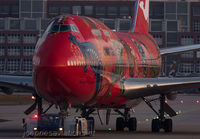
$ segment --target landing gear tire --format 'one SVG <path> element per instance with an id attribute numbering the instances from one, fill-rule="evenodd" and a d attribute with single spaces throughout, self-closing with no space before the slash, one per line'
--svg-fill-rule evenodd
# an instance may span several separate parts
<path id="1" fill-rule="evenodd" d="M 152 122 L 152 132 L 154 132 L 155 133 L 160 131 L 160 120 L 158 119 L 153 119 Z"/>
<path id="2" fill-rule="evenodd" d="M 137 125 L 137 121 L 135 117 L 131 118 L 128 120 L 128 127 L 129 131 L 136 131 Z"/>
<path id="3" fill-rule="evenodd" d="M 116 121 L 116 131 L 124 131 L 125 123 L 124 119 L 122 117 L 118 117 Z"/>
<path id="4" fill-rule="evenodd" d="M 161 128 L 164 129 L 165 132 L 172 132 L 172 119 L 166 119 L 163 121 L 162 121 L 159 119 L 153 119 L 152 122 L 152 132 L 159 132 Z"/>
<path id="5" fill-rule="evenodd" d="M 165 119 L 164 124 L 164 128 L 165 132 L 172 132 L 172 119 Z"/>

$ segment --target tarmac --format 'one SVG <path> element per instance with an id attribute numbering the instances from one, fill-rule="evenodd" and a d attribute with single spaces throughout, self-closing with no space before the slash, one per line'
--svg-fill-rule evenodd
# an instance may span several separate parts
<path id="1" fill-rule="evenodd" d="M 85 139 L 89 138 L 92 139 L 97 139 L 102 138 L 106 139 L 115 138 L 115 139 L 119 138 L 130 139 L 128 138 L 145 139 L 155 139 L 159 138 L 166 139 L 200 139 L 200 96 L 196 95 L 190 95 L 192 96 L 184 95 L 179 95 L 175 101 L 168 101 L 167 103 L 176 111 L 178 115 L 172 118 L 173 122 L 173 133 L 165 133 L 162 129 L 160 133 L 151 133 L 151 120 L 157 116 L 145 103 L 142 103 L 135 108 L 131 114 L 133 116 L 137 118 L 138 124 L 136 132 L 128 132 L 127 128 L 124 132 L 115 132 L 115 121 L 118 116 L 113 110 L 109 125 L 101 125 L 98 117 L 96 113 L 94 113 L 96 133 L 93 137 L 82 137 Z M 30 105 L 10 105 L 6 104 L 6 105 L 0 104 L 0 138 L 23 138 L 22 118 L 28 117 L 23 113 Z M 79 115 L 81 113 L 75 113 L 75 109 L 70 109 L 71 116 Z M 159 110 L 159 101 L 157 101 L 152 103 L 155 108 Z M 59 111 L 54 107 L 48 113 L 55 113 Z M 33 116 L 36 111 L 29 115 Z M 104 114 L 106 110 L 102 110 Z M 104 115 L 104 122 L 105 120 L 105 113 Z M 48 107 L 46 104 L 44 107 Z"/>

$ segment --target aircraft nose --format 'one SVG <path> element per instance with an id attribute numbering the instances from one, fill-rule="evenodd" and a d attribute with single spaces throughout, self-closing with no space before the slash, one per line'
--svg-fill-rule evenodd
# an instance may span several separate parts
<path id="1" fill-rule="evenodd" d="M 69 67 L 69 61 L 71 61 L 75 58 L 70 46 L 72 44 L 68 41 L 66 35 L 64 38 L 61 34 L 57 36 L 53 36 L 51 37 L 42 44 L 34 56 L 34 85 L 35 85 L 38 92 L 40 94 L 45 98 L 50 101 L 53 101 L 57 103 L 60 102 L 67 102 L 72 103 L 81 104 L 88 101 L 92 96 L 87 90 L 89 87 L 86 85 L 80 84 L 80 77 L 84 77 L 85 75 L 84 70 L 84 66 L 70 65 Z"/>
<path id="2" fill-rule="evenodd" d="M 65 47 L 65 43 L 62 43 L 66 41 L 66 38 L 62 38 L 62 35 L 59 35 L 55 36 L 53 35 L 51 36 L 43 42 L 39 48 L 34 56 L 33 60 L 33 64 L 36 66 L 42 67 L 53 66 L 65 66 L 66 64 L 66 59 L 65 61 L 67 51 L 67 47 Z"/>

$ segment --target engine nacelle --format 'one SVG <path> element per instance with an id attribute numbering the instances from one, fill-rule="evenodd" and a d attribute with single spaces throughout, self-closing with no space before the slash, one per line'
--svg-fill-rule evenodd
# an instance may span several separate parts
<path id="1" fill-rule="evenodd" d="M 175 100 L 177 98 L 178 92 L 177 91 L 173 91 L 165 96 L 168 98 L 166 99 L 171 100 Z"/>
<path id="2" fill-rule="evenodd" d="M 0 87 L 0 88 L 2 91 L 4 93 L 8 95 L 11 95 L 13 93 L 13 89 L 5 87 Z"/>

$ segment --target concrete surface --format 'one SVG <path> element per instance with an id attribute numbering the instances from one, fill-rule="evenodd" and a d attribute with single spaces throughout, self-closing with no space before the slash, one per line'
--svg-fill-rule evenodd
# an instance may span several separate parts
<path id="1" fill-rule="evenodd" d="M 173 133 L 165 133 L 162 131 L 156 134 L 151 132 L 151 120 L 156 116 L 148 106 L 144 103 L 142 103 L 134 109 L 134 111 L 131 115 L 136 117 L 138 121 L 138 128 L 137 132 L 133 133 L 129 133 L 128 131 L 122 132 L 115 132 L 115 121 L 118 116 L 117 114 L 113 112 L 110 120 L 110 124 L 108 126 L 104 125 L 101 125 L 96 113 L 94 113 L 95 120 L 96 126 L 96 133 L 94 137 L 84 137 L 84 139 L 88 138 L 92 139 L 105 138 L 123 138 L 130 139 L 128 138 L 155 139 L 153 138 L 171 139 L 175 138 L 180 139 L 200 139 L 200 103 L 197 103 L 197 100 L 200 100 L 200 96 L 186 96 L 182 95 L 178 96 L 177 100 L 173 101 L 168 101 L 168 104 L 175 109 L 176 112 L 179 113 L 176 117 L 173 117 Z M 23 113 L 25 109 L 29 107 L 29 105 L 0 105 L 0 138 L 22 138 L 23 130 L 21 125 L 22 119 L 26 117 Z M 159 109 L 159 101 L 152 103 L 155 108 Z M 54 113 L 59 111 L 53 107 L 48 113 Z M 75 113 L 75 109 L 71 109 L 72 117 L 80 113 Z M 109 127 L 113 130 L 108 131 Z M 105 113 L 105 110 L 102 112 Z"/>

